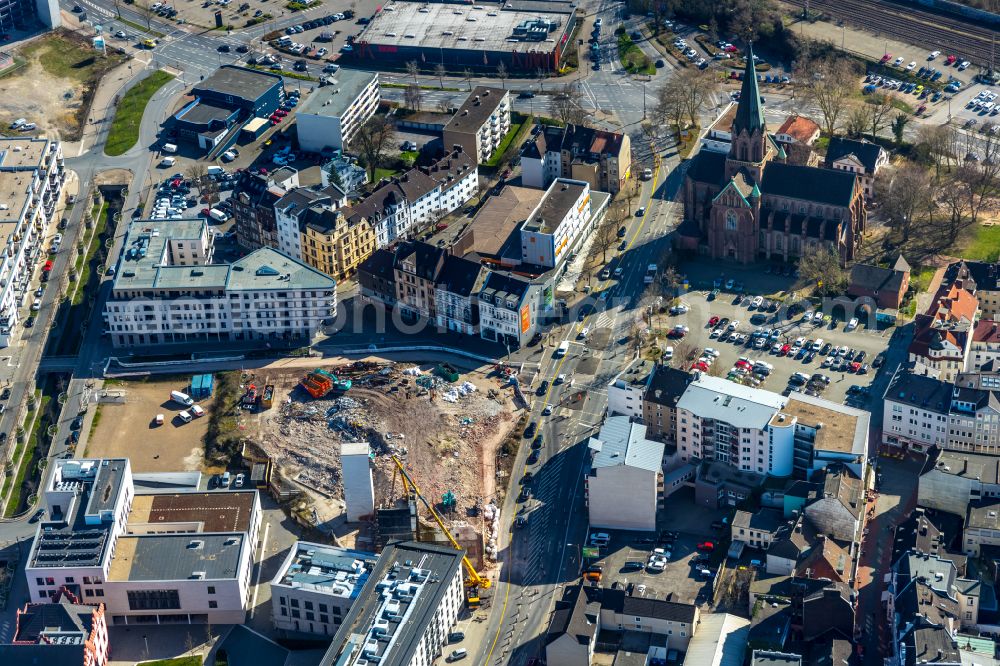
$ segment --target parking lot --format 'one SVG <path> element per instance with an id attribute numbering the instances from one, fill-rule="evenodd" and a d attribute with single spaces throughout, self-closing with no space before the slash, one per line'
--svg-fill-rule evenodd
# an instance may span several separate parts
<path id="1" fill-rule="evenodd" d="M 791 375 L 802 373 L 809 378 L 796 382 L 802 390 L 814 390 L 823 398 L 860 407 L 867 405 L 863 397 L 854 400 L 851 385 L 866 387 L 880 370 L 874 366 L 876 357 L 886 348 L 892 329 L 882 331 L 869 327 L 861 320 L 854 330 L 847 330 L 840 307 L 826 313 L 826 318 L 820 321 L 805 321 L 804 313 L 788 317 L 788 310 L 774 302 L 772 308 L 762 309 L 753 307 L 753 295 L 734 296 L 723 284 L 714 298 L 710 288 L 689 291 L 679 299 L 688 311 L 675 315 L 664 315 L 656 324 L 668 330 L 678 325 L 688 327 L 684 337 L 666 341 L 679 357 L 689 350 L 696 353 L 695 361 L 706 348 L 714 351 L 708 355 L 717 357 L 703 371 L 725 377 L 736 364 L 753 366 L 761 361 L 773 367 L 765 376 L 757 377 L 757 387 L 780 393 L 787 389 Z M 831 368 L 825 360 L 831 355 L 833 347 L 848 348 L 848 355 L 839 354 Z M 768 332 L 767 342 L 754 344 L 754 332 Z M 808 381 L 816 374 L 825 375 L 829 380 L 826 384 Z M 820 349 L 811 354 L 801 349 L 821 341 Z M 674 364 L 691 365 L 686 358 L 674 358 Z M 858 370 L 869 366 L 864 375 L 850 369 L 852 361 Z M 820 352 L 829 344 L 826 354 Z M 859 362 L 859 352 L 865 352 Z M 853 399 L 847 400 L 850 391 Z"/>

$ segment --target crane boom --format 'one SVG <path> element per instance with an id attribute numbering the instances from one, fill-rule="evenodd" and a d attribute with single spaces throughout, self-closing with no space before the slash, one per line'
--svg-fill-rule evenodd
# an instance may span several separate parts
<path id="1" fill-rule="evenodd" d="M 424 497 L 415 483 L 406 471 L 401 460 L 395 455 L 391 456 L 401 476 L 405 491 L 411 489 L 414 494 L 428 510 L 442 531 L 449 540 L 453 547 L 459 550 L 464 550 L 450 532 L 431 505 Z M 468 557 L 463 554 L 462 560 L 468 575 L 467 586 L 485 589 L 490 588 L 491 584 L 490 580 L 481 576 L 475 569 Z"/>

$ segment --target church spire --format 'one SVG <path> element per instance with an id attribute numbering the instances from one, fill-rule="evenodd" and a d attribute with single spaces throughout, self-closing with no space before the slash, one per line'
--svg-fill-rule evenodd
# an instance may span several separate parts
<path id="1" fill-rule="evenodd" d="M 758 130 L 762 132 L 766 131 L 765 120 L 760 98 L 752 48 L 752 42 L 747 47 L 745 68 L 737 111 L 733 122 L 732 131 L 734 136 L 744 129 L 751 134 Z"/>

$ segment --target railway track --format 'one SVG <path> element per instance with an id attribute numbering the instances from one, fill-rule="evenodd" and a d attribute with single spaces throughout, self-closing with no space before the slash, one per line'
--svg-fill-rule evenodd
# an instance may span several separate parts
<path id="1" fill-rule="evenodd" d="M 815 10 L 859 28 L 931 50 L 939 50 L 945 53 L 952 53 L 977 65 L 988 66 L 991 61 L 992 42 L 995 31 L 968 23 L 956 18 L 925 10 L 914 5 L 903 5 L 875 0 L 783 0 L 788 4 L 802 9 L 808 2 L 809 10 Z M 1000 60 L 1000 50 L 996 50 L 996 60 Z"/>

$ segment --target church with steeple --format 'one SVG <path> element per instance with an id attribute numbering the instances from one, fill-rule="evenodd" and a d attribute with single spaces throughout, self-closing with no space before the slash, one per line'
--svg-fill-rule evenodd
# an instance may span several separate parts
<path id="1" fill-rule="evenodd" d="M 824 246 L 832 247 L 844 263 L 852 259 L 862 239 L 866 222 L 863 187 L 854 173 L 824 168 L 787 164 L 784 150 L 767 128 L 750 47 L 748 51 L 740 98 L 731 129 L 731 142 L 728 154 L 703 150 L 694 157 L 686 174 L 683 191 L 684 220 L 678 232 L 678 248 L 711 257 L 746 264 L 758 261 L 790 261 Z"/>

